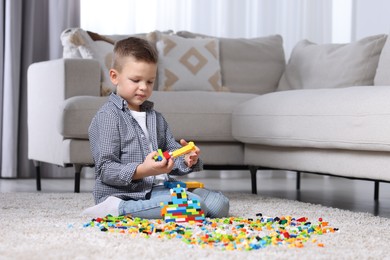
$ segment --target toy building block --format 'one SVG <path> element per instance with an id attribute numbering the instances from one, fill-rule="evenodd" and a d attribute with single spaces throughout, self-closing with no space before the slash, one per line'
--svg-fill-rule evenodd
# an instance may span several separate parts
<path id="1" fill-rule="evenodd" d="M 203 222 L 205 219 L 204 211 L 201 208 L 199 200 L 188 200 L 186 190 L 185 188 L 180 186 L 178 183 L 177 186 L 170 189 L 172 201 L 168 202 L 161 202 L 161 214 L 166 222 L 188 222 L 190 221 Z"/>
<path id="2" fill-rule="evenodd" d="M 190 152 L 195 150 L 195 146 L 194 142 L 190 142 L 185 146 L 172 152 L 171 155 L 174 159 L 175 158 L 185 154 L 190 153 Z"/>
<path id="3" fill-rule="evenodd" d="M 181 185 L 179 186 L 185 188 L 189 189 L 204 188 L 204 183 L 199 182 L 195 181 L 189 181 L 185 182 L 177 181 L 165 181 L 164 184 L 165 188 L 171 188 L 169 189 L 177 187 L 177 185 Z"/>
<path id="4" fill-rule="evenodd" d="M 160 150 L 159 148 L 158 151 L 159 155 L 154 157 L 155 162 L 156 161 L 160 161 L 164 158 L 163 157 L 167 159 L 168 160 L 171 158 L 175 158 L 188 153 L 195 150 L 195 146 L 194 142 L 190 142 L 185 146 L 183 146 L 183 147 L 172 152 L 167 152 L 169 151 L 162 152 L 161 148 Z"/>
<path id="5" fill-rule="evenodd" d="M 162 150 L 160 149 L 157 150 L 159 154 L 157 157 L 157 154 L 154 158 L 155 161 L 162 161 L 163 155 L 164 157 Z"/>
<path id="6" fill-rule="evenodd" d="M 179 186 L 185 188 L 187 187 L 186 183 L 179 181 L 165 181 L 164 184 L 165 187 L 168 188 L 172 189 L 173 188 L 177 187 L 177 185 L 181 185 Z"/>
<path id="7" fill-rule="evenodd" d="M 204 184 L 200 182 L 192 181 L 190 182 L 185 182 L 186 188 L 189 189 L 204 188 Z"/>

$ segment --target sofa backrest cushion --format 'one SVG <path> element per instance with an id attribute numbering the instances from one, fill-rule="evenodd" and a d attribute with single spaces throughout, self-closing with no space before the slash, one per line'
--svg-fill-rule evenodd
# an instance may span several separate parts
<path id="1" fill-rule="evenodd" d="M 163 91 L 189 91 L 193 90 L 210 91 L 222 91 L 221 72 L 219 57 L 219 44 L 218 40 L 214 38 L 188 39 L 173 35 L 163 35 L 161 39 L 157 42 L 157 49 L 159 54 L 158 73 L 158 90 Z"/>
<path id="2" fill-rule="evenodd" d="M 263 94 L 275 91 L 281 76 L 285 68 L 285 58 L 282 37 L 279 35 L 274 35 L 270 36 L 249 39 L 239 38 L 218 38 L 220 45 L 220 59 L 222 79 L 222 84 L 225 91 L 246 93 Z M 210 36 L 193 33 L 186 31 L 180 31 L 175 34 L 185 38 L 210 37 Z"/>
<path id="3" fill-rule="evenodd" d="M 238 38 L 219 38 L 191 33 L 191 32 L 182 31 L 175 34 L 185 38 L 197 38 L 201 37 L 216 38 L 219 42 L 219 59 L 221 71 L 221 77 L 222 91 L 231 92 L 263 94 L 275 91 L 285 68 L 285 58 L 282 39 L 281 35 L 275 35 L 250 39 Z M 64 31 L 61 36 L 61 40 L 63 45 L 63 58 L 80 58 L 97 59 L 102 67 L 101 89 L 101 93 L 104 97 L 116 88 L 110 82 L 108 73 L 113 47 L 113 43 L 130 35 L 100 35 L 96 33 L 88 32 L 80 28 L 71 28 Z M 131 35 L 133 36 L 145 38 L 151 42 L 155 43 L 160 40 L 162 35 L 171 35 L 174 33 L 171 30 L 162 32 L 156 31 L 149 33 Z M 155 89 L 159 85 L 155 83 Z"/>
<path id="4" fill-rule="evenodd" d="M 278 90 L 305 89 L 335 88 L 364 85 L 373 85 L 373 83 L 380 55 L 387 36 L 383 34 L 364 38 L 356 42 L 345 44 L 316 44 L 307 40 L 303 40 L 297 43 L 293 50 L 285 71 L 279 83 Z"/>

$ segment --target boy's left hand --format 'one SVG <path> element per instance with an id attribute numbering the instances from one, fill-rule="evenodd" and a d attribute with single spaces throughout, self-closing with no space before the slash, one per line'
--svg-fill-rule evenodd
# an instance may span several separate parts
<path id="1" fill-rule="evenodd" d="M 199 156 L 200 152 L 200 149 L 196 146 L 195 145 L 195 150 L 185 155 L 184 158 L 186 164 L 189 168 L 196 164 L 198 161 Z M 182 139 L 181 138 L 180 143 L 183 146 L 185 146 L 189 143 L 186 140 Z"/>

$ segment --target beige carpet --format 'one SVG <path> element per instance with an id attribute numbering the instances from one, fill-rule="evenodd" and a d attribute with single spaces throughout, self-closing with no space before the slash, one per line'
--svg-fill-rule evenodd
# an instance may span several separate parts
<path id="1" fill-rule="evenodd" d="M 336 233 L 314 236 L 326 246 L 318 247 L 316 243 L 307 242 L 304 248 L 289 248 L 285 246 L 269 246 L 263 249 L 251 251 L 224 251 L 213 249 L 190 248 L 184 243 L 177 239 L 163 240 L 153 237 L 149 238 L 133 237 L 127 234 L 101 232 L 98 228 L 84 228 L 83 225 L 91 219 L 79 216 L 82 209 L 92 204 L 92 195 L 88 193 L 75 194 L 67 193 L 0 193 L 0 217 L 1 221 L 0 250 L 0 259 L 150 259 L 181 259 L 185 258 L 194 259 L 266 259 L 270 258 L 285 259 L 385 259 L 390 257 L 389 251 L 390 239 L 390 219 L 377 217 L 363 213 L 355 213 L 343 210 L 334 209 L 306 203 L 272 198 L 266 198 L 255 195 L 239 193 L 229 193 L 225 194 L 231 199 L 231 216 L 254 217 L 256 213 L 261 213 L 266 216 L 287 216 L 300 217 L 304 216 L 310 219 L 317 219 L 321 217 L 332 226 L 341 229 Z"/>

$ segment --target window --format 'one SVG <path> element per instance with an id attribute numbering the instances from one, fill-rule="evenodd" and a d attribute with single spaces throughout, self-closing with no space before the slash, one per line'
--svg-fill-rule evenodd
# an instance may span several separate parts
<path id="1" fill-rule="evenodd" d="M 156 30 L 164 31 L 170 29 L 174 31 L 186 30 L 198 33 L 220 37 L 259 37 L 274 34 L 282 35 L 287 56 L 298 41 L 305 38 L 317 43 L 342 42 L 347 42 L 351 40 L 351 32 L 352 0 L 335 0 L 331 1 L 325 0 L 231 0 L 135 0 L 81 0 L 81 28 L 103 34 L 130 34 L 150 32 Z"/>

